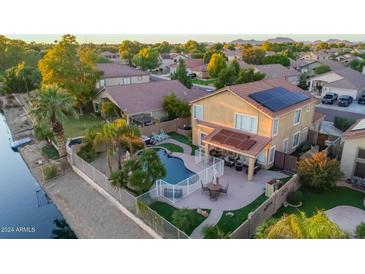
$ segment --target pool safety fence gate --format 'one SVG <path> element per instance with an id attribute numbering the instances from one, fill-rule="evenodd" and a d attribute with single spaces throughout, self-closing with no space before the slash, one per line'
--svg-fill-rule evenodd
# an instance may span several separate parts
<path id="1" fill-rule="evenodd" d="M 224 162 L 223 160 L 209 155 L 205 155 L 204 151 L 199 150 L 195 150 L 194 163 L 196 167 L 201 167 L 200 171 L 176 184 L 171 184 L 161 179 L 157 180 L 155 183 L 155 189 L 154 198 L 162 198 L 167 200 L 173 204 L 184 198 L 188 196 L 194 192 L 202 188 L 202 184 L 204 185 L 212 182 L 214 178 L 218 178 L 224 175 Z"/>

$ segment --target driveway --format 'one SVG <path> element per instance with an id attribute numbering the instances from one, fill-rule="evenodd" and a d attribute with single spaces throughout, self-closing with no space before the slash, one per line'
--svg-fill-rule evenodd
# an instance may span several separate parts
<path id="1" fill-rule="evenodd" d="M 325 212 L 329 219 L 336 223 L 341 229 L 349 233 L 351 235 L 349 236 L 354 236 L 355 231 L 358 224 L 359 225 L 361 222 L 365 222 L 365 210 L 350 206 L 338 206 L 326 211 Z"/>
<path id="2" fill-rule="evenodd" d="M 316 106 L 316 111 L 326 114 L 326 116 L 325 120 L 333 122 L 335 116 L 344 117 L 350 119 L 356 119 L 363 118 L 365 114 L 365 105 L 359 105 L 355 100 L 350 106 L 346 107 L 340 107 L 337 105 L 320 104 Z"/>

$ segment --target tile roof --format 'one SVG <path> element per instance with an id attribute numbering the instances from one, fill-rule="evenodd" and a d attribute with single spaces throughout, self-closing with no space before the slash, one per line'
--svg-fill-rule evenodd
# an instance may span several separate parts
<path id="1" fill-rule="evenodd" d="M 101 63 L 103 64 L 98 64 L 96 65 L 96 69 L 102 72 L 103 72 L 103 77 L 105 78 L 124 77 L 133 76 L 137 76 L 148 75 L 148 73 L 126 65 L 115 63 Z"/>
<path id="2" fill-rule="evenodd" d="M 303 90 L 287 81 L 279 78 L 269 79 L 243 84 L 228 86 L 195 100 L 190 102 L 193 103 L 202 99 L 206 97 L 214 96 L 215 94 L 223 92 L 228 90 L 240 97 L 245 101 L 252 105 L 264 113 L 271 117 L 277 117 L 281 115 L 289 112 L 313 102 L 318 101 L 315 97 L 308 92 Z M 253 93 L 270 89 L 275 87 L 282 87 L 291 92 L 299 92 L 303 93 L 309 97 L 309 99 L 293 105 L 279 111 L 274 112 L 267 108 L 263 106 L 248 96 Z"/>
<path id="3" fill-rule="evenodd" d="M 173 80 L 169 81 L 161 81 L 137 84 L 107 87 L 106 90 L 121 110 L 128 114 L 153 111 L 162 109 L 163 97 L 173 92 L 179 98 L 188 102 L 202 96 L 206 95 L 208 93 L 200 89 L 189 89 L 187 88 L 177 80 Z"/>
<path id="4" fill-rule="evenodd" d="M 318 60 L 318 62 L 329 67 L 332 71 L 336 71 L 339 70 L 346 68 L 344 65 L 339 62 L 331 60 Z"/>
<path id="5" fill-rule="evenodd" d="M 204 138 L 203 143 L 207 143 L 214 146 L 218 146 L 237 153 L 244 154 L 255 157 L 264 149 L 266 145 L 270 143 L 271 138 L 259 135 L 241 131 L 236 129 L 229 128 L 216 124 L 203 121 L 198 121 L 198 124 L 214 129 L 215 130 Z"/>
<path id="6" fill-rule="evenodd" d="M 280 64 L 269 64 L 265 65 L 256 65 L 255 68 L 262 72 L 263 72 L 270 78 L 282 78 L 292 76 L 299 76 L 300 74 L 299 72 L 292 68 L 287 68 Z"/>
<path id="7" fill-rule="evenodd" d="M 189 69 L 193 69 L 197 67 L 199 67 L 205 65 L 204 60 L 204 59 L 200 58 L 202 59 L 189 59 L 185 60 L 186 67 Z M 173 64 L 172 67 L 174 67 L 178 65 L 179 64 Z"/>
<path id="8" fill-rule="evenodd" d="M 350 68 L 344 68 L 342 69 L 333 71 L 337 74 L 343 77 L 345 79 L 342 79 L 332 82 L 326 84 L 325 86 L 328 86 L 342 88 L 365 89 L 365 76 L 359 72 L 354 70 Z"/>

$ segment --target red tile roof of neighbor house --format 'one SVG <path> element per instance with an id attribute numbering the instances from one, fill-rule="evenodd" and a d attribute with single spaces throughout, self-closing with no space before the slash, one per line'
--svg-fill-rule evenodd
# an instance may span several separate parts
<path id="1" fill-rule="evenodd" d="M 148 73 L 126 65 L 115 63 L 101 63 L 103 64 L 98 64 L 96 65 L 96 69 L 102 72 L 103 72 L 103 78 L 125 77 L 132 76 L 137 76 L 148 75 Z"/>
<path id="2" fill-rule="evenodd" d="M 200 89 L 194 89 L 196 88 L 189 89 L 187 88 L 177 80 L 172 80 L 170 81 L 161 81 L 146 83 L 127 85 L 106 87 L 106 90 L 122 111 L 128 114 L 156 111 L 162 109 L 163 97 L 171 93 L 175 93 L 178 98 L 188 102 L 207 94 L 207 92 Z"/>
<path id="3" fill-rule="evenodd" d="M 225 87 L 219 90 L 214 92 L 195 100 L 191 101 L 193 103 L 205 98 L 205 97 L 209 97 L 222 92 L 229 91 L 235 94 L 241 98 L 245 101 L 261 111 L 271 117 L 277 117 L 281 115 L 289 112 L 313 102 L 316 102 L 317 100 L 314 96 L 298 87 L 283 79 L 276 78 L 274 79 L 268 79 L 249 83 L 230 86 Z M 260 104 L 253 99 L 249 97 L 249 95 L 257 92 L 267 90 L 275 87 L 282 87 L 291 92 L 299 92 L 303 93 L 309 97 L 309 98 L 299 103 L 290 106 L 286 108 L 276 112 L 274 112 Z"/>
<path id="4" fill-rule="evenodd" d="M 227 149 L 237 153 L 244 154 L 255 157 L 264 149 L 266 145 L 270 143 L 271 138 L 247 132 L 243 132 L 239 130 L 225 127 L 217 124 L 198 120 L 198 124 L 207 127 L 214 129 L 214 131 L 204 138 L 203 143 L 205 143 Z"/>
<path id="5" fill-rule="evenodd" d="M 346 139 L 358 138 L 365 137 L 365 126 L 358 129 L 355 128 L 359 126 L 360 122 L 362 124 L 360 125 L 365 125 L 365 119 L 358 119 L 352 126 L 343 133 L 343 137 Z"/>
<path id="6" fill-rule="evenodd" d="M 268 78 L 282 78 L 292 76 L 299 76 L 300 74 L 299 72 L 294 69 L 290 68 L 286 68 L 286 67 L 280 64 L 269 64 L 265 65 L 256 65 L 255 68 L 264 73 L 265 73 Z"/>

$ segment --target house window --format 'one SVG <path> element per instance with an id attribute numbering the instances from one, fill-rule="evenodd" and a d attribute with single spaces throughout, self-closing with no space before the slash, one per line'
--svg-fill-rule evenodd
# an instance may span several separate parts
<path id="1" fill-rule="evenodd" d="M 141 81 L 142 80 L 142 76 L 138 76 L 137 79 L 139 81 Z"/>
<path id="2" fill-rule="evenodd" d="M 201 105 L 195 105 L 194 103 L 193 108 L 193 117 L 194 119 L 203 120 L 203 106 Z"/>
<path id="3" fill-rule="evenodd" d="M 285 138 L 283 141 L 282 146 L 282 150 L 284 153 L 288 153 L 288 138 Z"/>
<path id="4" fill-rule="evenodd" d="M 257 124 L 258 122 L 257 117 L 244 115 L 242 114 L 235 114 L 235 128 L 241 130 L 246 131 L 257 134 Z"/>
<path id="5" fill-rule="evenodd" d="M 131 78 L 121 78 L 123 79 L 123 83 L 124 85 L 128 85 L 131 84 Z"/>
<path id="6" fill-rule="evenodd" d="M 94 102 L 94 111 L 97 113 L 101 112 L 100 111 L 100 103 Z"/>
<path id="7" fill-rule="evenodd" d="M 273 163 L 275 158 L 275 148 L 276 150 L 275 146 L 272 146 L 269 151 L 269 164 Z"/>
<path id="8" fill-rule="evenodd" d="M 293 137 L 292 148 L 296 148 L 299 144 L 300 140 L 300 132 L 298 132 L 294 134 Z"/>
<path id="9" fill-rule="evenodd" d="M 301 109 L 297 110 L 294 112 L 294 125 L 298 125 L 301 121 Z"/>
<path id="10" fill-rule="evenodd" d="M 354 172 L 354 176 L 362 178 L 365 178 L 365 163 L 357 162 L 356 163 L 356 164 Z"/>
<path id="11" fill-rule="evenodd" d="M 272 131 L 272 135 L 273 137 L 277 135 L 278 134 L 279 124 L 279 119 L 277 118 L 273 120 Z"/>
<path id="12" fill-rule="evenodd" d="M 100 83 L 100 87 L 105 87 L 105 79 L 102 79 L 98 82 Z"/>
<path id="13" fill-rule="evenodd" d="M 364 159 L 365 159 L 365 149 L 360 149 L 358 150 L 358 154 L 357 158 Z"/>

